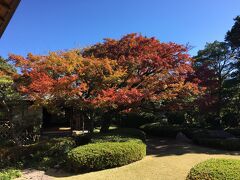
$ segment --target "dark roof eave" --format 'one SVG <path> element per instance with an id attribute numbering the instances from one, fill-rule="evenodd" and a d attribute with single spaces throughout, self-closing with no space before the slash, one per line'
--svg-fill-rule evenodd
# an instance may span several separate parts
<path id="1" fill-rule="evenodd" d="M 7 9 L 7 14 L 6 12 L 5 16 L 1 17 L 0 15 L 0 21 L 3 23 L 0 23 L 0 38 L 1 38 L 4 32 L 12 17 L 21 0 L 12 0 L 11 3 L 11 4 L 6 3 L 6 1 L 2 0 L 0 0 L 0 5 L 6 9 Z"/>

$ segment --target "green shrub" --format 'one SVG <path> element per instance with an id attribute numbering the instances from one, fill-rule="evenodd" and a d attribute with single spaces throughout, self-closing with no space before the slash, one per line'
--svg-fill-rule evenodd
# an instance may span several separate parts
<path id="1" fill-rule="evenodd" d="M 26 146 L 18 147 L 17 146 L 5 149 L 4 151 L 0 152 L 0 168 L 3 167 L 20 165 L 27 166 L 40 165 L 43 167 L 36 167 L 38 168 L 42 168 L 44 169 L 49 167 L 50 166 L 65 162 L 65 160 L 66 154 L 72 149 L 76 146 L 75 143 L 74 139 L 68 137 L 66 138 L 56 138 L 39 142 L 35 144 Z M 48 159 L 48 161 L 45 160 Z"/>
<path id="2" fill-rule="evenodd" d="M 123 142 L 128 140 L 132 138 L 141 139 L 144 143 L 146 140 L 146 136 L 145 132 L 142 131 L 138 129 L 130 128 L 121 128 L 117 129 L 113 129 L 106 133 L 99 133 L 93 134 L 91 141 L 91 142 L 95 143 L 96 142 Z"/>
<path id="3" fill-rule="evenodd" d="M 240 139 L 235 137 L 228 133 L 220 130 L 211 130 L 203 129 L 199 129 L 192 132 L 193 139 L 193 142 L 197 144 L 209 147 L 225 150 L 240 150 Z"/>
<path id="4" fill-rule="evenodd" d="M 147 123 L 151 123 L 155 122 L 155 117 L 151 114 L 145 114 L 131 113 L 127 113 L 125 114 L 124 114 L 120 117 L 121 121 L 121 127 L 130 128 L 138 128 L 143 125 Z"/>
<path id="5" fill-rule="evenodd" d="M 146 136 L 145 132 L 142 131 L 142 130 L 131 128 L 118 128 L 120 129 L 116 129 L 110 130 L 108 134 L 113 135 L 119 135 L 123 137 L 133 138 L 140 139 L 145 142 L 146 140 Z"/>
<path id="6" fill-rule="evenodd" d="M 227 132 L 237 137 L 240 137 L 240 128 L 232 128 L 225 130 Z"/>
<path id="7" fill-rule="evenodd" d="M 88 133 L 86 134 L 82 134 L 75 137 L 75 141 L 77 146 L 83 145 L 87 144 L 91 142 L 92 136 L 92 135 Z"/>
<path id="8" fill-rule="evenodd" d="M 239 116 L 238 113 L 231 112 L 227 112 L 222 118 L 222 122 L 225 126 L 230 127 L 234 127 L 238 126 L 240 118 L 239 120 Z"/>
<path id="9" fill-rule="evenodd" d="M 236 138 L 223 139 L 213 138 L 198 138 L 195 142 L 200 145 L 201 145 L 214 148 L 225 150 L 229 150 L 236 151 L 240 150 L 240 139 Z"/>
<path id="10" fill-rule="evenodd" d="M 185 113 L 183 112 L 169 112 L 171 113 L 167 113 L 166 116 L 168 120 L 169 124 L 182 124 L 186 121 L 185 117 Z"/>
<path id="11" fill-rule="evenodd" d="M 116 167 L 125 165 L 142 159 L 146 154 L 146 145 L 140 140 L 133 139 L 123 142 L 105 142 L 93 143 L 75 148 L 68 153 L 68 160 L 67 162 L 72 171 L 81 172 L 94 170 L 98 170 Z"/>
<path id="12" fill-rule="evenodd" d="M 228 159 L 212 159 L 205 161 L 198 164 L 191 169 L 186 179 L 189 180 L 236 180 L 240 179 L 240 160 Z"/>
<path id="13" fill-rule="evenodd" d="M 0 170 L 0 180 L 11 180 L 17 178 L 21 176 L 21 171 L 16 169 L 2 169 L 4 170 Z"/>
<path id="14" fill-rule="evenodd" d="M 117 135 L 109 134 L 101 134 L 97 136 L 96 135 L 91 139 L 91 143 L 95 143 L 110 142 L 125 142 L 131 140 L 129 139 L 133 139 L 131 138 L 126 136 L 115 134 Z"/>
<path id="15" fill-rule="evenodd" d="M 190 139 L 194 140 L 194 138 L 196 135 L 197 134 L 202 131 L 202 129 L 189 127 L 187 127 L 183 129 L 182 132 L 184 134 Z"/>
<path id="16" fill-rule="evenodd" d="M 222 130 L 217 130 L 203 129 L 199 129 L 195 131 L 194 132 L 194 136 L 192 137 L 196 139 L 201 138 L 214 138 L 218 139 L 216 138 L 222 139 L 233 138 L 235 137 L 231 134 Z"/>
<path id="17" fill-rule="evenodd" d="M 152 123 L 141 126 L 140 129 L 141 129 L 149 135 L 151 135 L 161 137 L 166 137 L 175 138 L 178 133 L 184 130 L 184 128 L 178 125 L 173 125 L 163 124 L 158 122 L 156 123 Z"/>

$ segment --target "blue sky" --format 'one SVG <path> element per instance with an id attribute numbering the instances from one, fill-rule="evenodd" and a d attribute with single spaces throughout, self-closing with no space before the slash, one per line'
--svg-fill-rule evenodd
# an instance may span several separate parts
<path id="1" fill-rule="evenodd" d="M 151 37 L 154 36 L 163 42 L 167 42 L 171 41 L 183 44 L 190 43 L 194 48 L 190 53 L 194 56 L 198 50 L 204 47 L 205 43 L 216 40 L 223 41 L 226 31 L 230 29 L 234 22 L 233 18 L 240 14 L 240 0 L 143 0 L 50 0 L 22 0 L 19 6 L 0 41 L 0 55 L 6 58 L 9 53 L 13 53 L 26 56 L 29 52 L 37 54 L 45 54 L 50 51 L 61 50 L 84 47 L 102 41 L 105 37 L 114 38 L 119 38 L 125 34 L 135 32 Z"/>

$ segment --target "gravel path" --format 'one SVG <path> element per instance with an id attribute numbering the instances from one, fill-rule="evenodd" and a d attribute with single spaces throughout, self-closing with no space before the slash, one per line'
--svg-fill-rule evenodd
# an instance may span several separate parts
<path id="1" fill-rule="evenodd" d="M 25 169 L 24 171 L 23 169 L 22 175 L 21 177 L 16 179 L 17 180 L 53 180 L 54 178 L 45 174 L 45 172 L 43 171 L 32 169 Z"/>

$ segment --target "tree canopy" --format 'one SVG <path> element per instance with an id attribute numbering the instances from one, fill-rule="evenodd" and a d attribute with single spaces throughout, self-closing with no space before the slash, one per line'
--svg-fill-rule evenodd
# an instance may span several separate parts
<path id="1" fill-rule="evenodd" d="M 136 108 L 141 108 L 142 104 L 149 102 L 160 102 L 162 108 L 179 108 L 182 104 L 183 100 L 195 96 L 200 93 L 200 89 L 198 85 L 198 78 L 193 79 L 189 77 L 194 73 L 192 66 L 193 60 L 187 52 L 187 47 L 173 43 L 160 43 L 156 38 L 149 38 L 136 34 L 130 34 L 123 37 L 119 40 L 107 39 L 101 44 L 97 44 L 81 51 L 73 50 L 58 52 L 52 52 L 47 55 L 37 55 L 29 54 L 26 58 L 16 55 L 11 55 L 10 58 L 22 72 L 15 79 L 16 84 L 19 91 L 26 95 L 40 105 L 57 108 L 62 107 L 74 107 L 82 111 L 87 110 L 101 109 L 105 113 L 112 111 L 124 111 Z"/>

